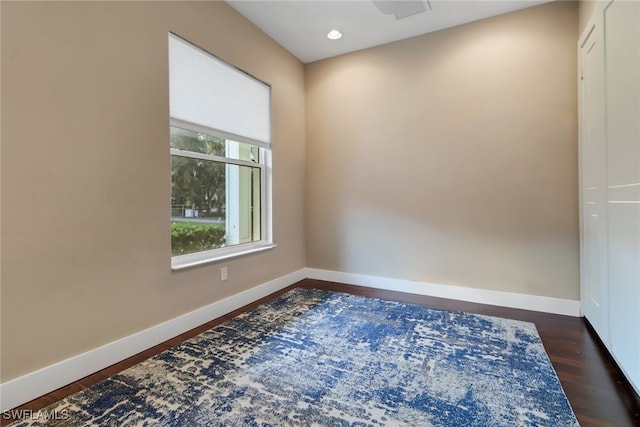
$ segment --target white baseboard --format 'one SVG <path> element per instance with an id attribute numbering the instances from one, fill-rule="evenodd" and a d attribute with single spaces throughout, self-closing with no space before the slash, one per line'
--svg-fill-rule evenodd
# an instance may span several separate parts
<path id="1" fill-rule="evenodd" d="M 180 316 L 168 321 L 86 352 L 9 381 L 0 384 L 0 413 L 9 410 L 114 364 L 145 350 L 244 306 L 306 278 L 304 268 L 232 296 Z"/>
<path id="2" fill-rule="evenodd" d="M 311 268 L 305 268 L 305 274 L 307 278 L 329 281 L 375 288 L 451 299 L 541 312 L 579 317 L 581 316 L 580 301 L 532 295 L 455 286 L 388 278 Z"/>
<path id="3" fill-rule="evenodd" d="M 302 280 L 308 278 L 437 297 L 573 316 L 580 316 L 580 302 L 571 300 L 445 285 L 340 272 L 310 268 L 304 268 L 260 285 L 139 332 L 9 381 L 0 384 L 0 412 L 4 412 L 80 379 L 219 317 Z"/>

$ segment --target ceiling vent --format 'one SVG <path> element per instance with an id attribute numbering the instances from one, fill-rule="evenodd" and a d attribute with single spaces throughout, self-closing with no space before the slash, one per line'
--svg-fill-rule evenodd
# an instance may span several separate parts
<path id="1" fill-rule="evenodd" d="M 394 14 L 397 19 L 401 19 L 416 14 L 425 12 L 431 9 L 428 0 L 372 0 L 372 2 L 383 14 L 388 15 Z"/>

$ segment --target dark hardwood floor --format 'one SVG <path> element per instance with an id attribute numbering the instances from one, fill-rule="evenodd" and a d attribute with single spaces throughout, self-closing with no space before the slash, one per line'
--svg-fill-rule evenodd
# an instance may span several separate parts
<path id="1" fill-rule="evenodd" d="M 242 312 L 247 311 L 296 287 L 309 287 L 384 299 L 424 305 L 435 308 L 462 311 L 527 321 L 535 323 L 546 350 L 581 426 L 586 427 L 610 426 L 615 427 L 640 426 L 640 400 L 614 363 L 594 332 L 584 319 L 445 299 L 341 284 L 310 279 L 305 280 L 210 322 L 67 386 L 25 404 L 15 409 L 36 411 L 90 386 L 229 319 Z M 3 415 L 0 426 L 7 425 L 10 421 Z"/>

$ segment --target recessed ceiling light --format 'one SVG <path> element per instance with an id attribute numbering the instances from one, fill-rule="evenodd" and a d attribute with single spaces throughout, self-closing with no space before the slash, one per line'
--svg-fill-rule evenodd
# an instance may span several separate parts
<path id="1" fill-rule="evenodd" d="M 332 40 L 337 40 L 341 38 L 342 37 L 342 33 L 340 31 L 336 29 L 332 29 L 327 35 L 328 38 Z"/>

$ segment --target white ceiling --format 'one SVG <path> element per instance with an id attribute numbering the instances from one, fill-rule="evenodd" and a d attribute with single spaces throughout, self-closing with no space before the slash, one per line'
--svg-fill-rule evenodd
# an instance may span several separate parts
<path id="1" fill-rule="evenodd" d="M 425 4 L 429 10 L 399 19 L 392 13 L 385 14 L 381 10 L 412 6 L 423 0 L 406 0 L 376 1 L 378 7 L 370 0 L 226 0 L 229 5 L 234 8 L 303 62 L 307 63 L 334 56 L 466 23 L 549 2 L 549 0 L 430 0 Z M 344 34 L 341 39 L 334 41 L 327 39 L 326 34 L 333 28 L 340 30 Z"/>

